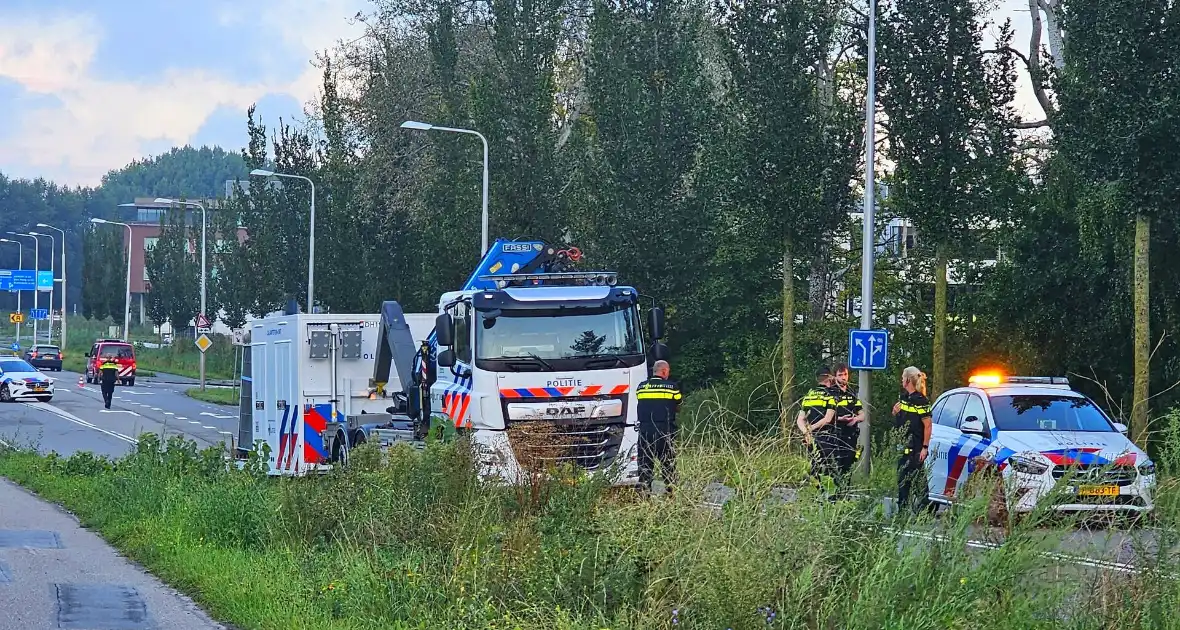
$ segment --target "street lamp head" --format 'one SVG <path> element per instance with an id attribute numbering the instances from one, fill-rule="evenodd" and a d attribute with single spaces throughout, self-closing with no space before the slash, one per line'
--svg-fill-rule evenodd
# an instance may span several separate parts
<path id="1" fill-rule="evenodd" d="M 118 207 L 125 208 L 133 208 L 138 207 L 137 204 L 133 203 L 121 203 L 123 204 L 118 204 Z"/>
<path id="2" fill-rule="evenodd" d="M 405 121 L 399 126 L 403 129 L 407 129 L 428 131 L 432 129 L 434 125 L 416 121 Z"/>
<path id="3" fill-rule="evenodd" d="M 36 226 L 37 227 L 53 229 L 53 226 L 48 225 L 43 223 L 37 223 Z"/>
<path id="4" fill-rule="evenodd" d="M 259 168 L 257 169 L 253 169 L 250 173 L 251 176 L 267 177 L 271 177 L 275 175 L 274 171 Z"/>
<path id="5" fill-rule="evenodd" d="M 172 205 L 170 204 L 178 203 L 174 200 L 169 198 L 161 198 L 163 197 L 154 199 L 154 203 L 161 204 L 167 204 Z"/>
<path id="6" fill-rule="evenodd" d="M 53 238 L 49 235 L 35 232 L 29 232 L 30 235 L 40 237 L 48 237 Z"/>
<path id="7" fill-rule="evenodd" d="M 95 217 L 90 219 L 90 222 L 96 224 L 105 224 L 109 223 L 107 220 Z"/>

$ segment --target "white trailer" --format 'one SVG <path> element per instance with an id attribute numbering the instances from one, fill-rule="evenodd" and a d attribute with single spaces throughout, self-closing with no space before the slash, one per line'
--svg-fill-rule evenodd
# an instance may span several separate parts
<path id="1" fill-rule="evenodd" d="M 380 315 L 318 314 L 275 315 L 250 322 L 246 356 L 243 367 L 237 458 L 243 459 L 266 444 L 270 475 L 298 475 L 330 469 L 332 463 L 346 460 L 348 447 L 378 436 L 383 442 L 412 436 L 405 423 L 395 422 L 387 411 L 390 400 L 370 398 L 370 384 L 378 338 Z M 426 340 L 434 325 L 436 314 L 405 314 L 405 319 L 416 342 Z"/>

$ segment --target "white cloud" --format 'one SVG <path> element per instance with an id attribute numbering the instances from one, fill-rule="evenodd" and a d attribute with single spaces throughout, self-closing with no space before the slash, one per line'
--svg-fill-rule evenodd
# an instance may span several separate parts
<path id="1" fill-rule="evenodd" d="M 0 79 L 11 80 L 31 94 L 52 96 L 58 103 L 8 113 L 0 124 L 12 126 L 11 137 L 0 143 L 0 170 L 11 176 L 42 176 L 67 185 L 95 185 L 106 172 L 143 156 L 144 143 L 162 140 L 178 145 L 186 144 L 218 107 L 245 108 L 268 93 L 289 94 L 303 103 L 313 98 L 319 86 L 319 71 L 309 65 L 298 77 L 258 83 L 238 83 L 204 70 L 171 70 L 149 82 L 101 79 L 94 68 L 95 52 L 106 36 L 98 19 L 91 15 L 61 13 L 48 15 L 0 15 Z M 282 0 L 268 4 L 261 14 L 268 30 L 310 60 L 314 50 L 327 47 L 353 30 L 345 19 L 355 13 L 355 0 Z M 224 24 L 236 16 L 223 11 L 215 16 Z"/>

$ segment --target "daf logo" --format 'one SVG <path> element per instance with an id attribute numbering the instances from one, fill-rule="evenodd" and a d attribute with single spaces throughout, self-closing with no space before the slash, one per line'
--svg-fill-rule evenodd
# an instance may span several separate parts
<path id="1" fill-rule="evenodd" d="M 568 406 L 553 407 L 553 406 L 546 408 L 545 412 L 546 416 L 552 417 L 575 416 L 583 416 L 586 412 L 586 407 L 582 405 L 572 406 Z"/>

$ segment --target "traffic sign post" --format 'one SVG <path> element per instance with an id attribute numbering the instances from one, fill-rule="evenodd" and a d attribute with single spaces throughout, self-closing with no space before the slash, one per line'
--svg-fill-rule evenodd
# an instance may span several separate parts
<path id="1" fill-rule="evenodd" d="M 849 367 L 853 370 L 884 370 L 887 366 L 888 342 L 888 331 L 880 329 L 874 330 L 852 329 L 849 332 Z"/>

